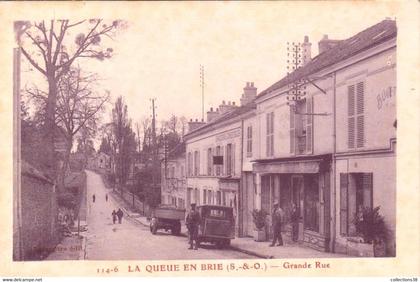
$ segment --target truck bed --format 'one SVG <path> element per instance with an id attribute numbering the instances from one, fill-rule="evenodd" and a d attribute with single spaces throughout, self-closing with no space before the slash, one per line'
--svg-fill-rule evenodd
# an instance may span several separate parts
<path id="1" fill-rule="evenodd" d="M 168 207 L 156 207 L 153 212 L 153 216 L 157 218 L 170 219 L 177 220 L 181 220 L 185 219 L 185 211 L 184 209 L 180 209 Z"/>

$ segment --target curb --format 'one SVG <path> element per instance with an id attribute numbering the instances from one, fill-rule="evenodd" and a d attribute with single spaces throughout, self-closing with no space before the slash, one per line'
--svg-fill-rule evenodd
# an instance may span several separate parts
<path id="1" fill-rule="evenodd" d="M 268 255 L 270 256 L 265 255 L 252 251 L 247 250 L 239 247 L 234 246 L 230 246 L 230 249 L 243 253 L 254 256 L 265 259 L 272 259 L 275 257 L 271 255 Z"/>

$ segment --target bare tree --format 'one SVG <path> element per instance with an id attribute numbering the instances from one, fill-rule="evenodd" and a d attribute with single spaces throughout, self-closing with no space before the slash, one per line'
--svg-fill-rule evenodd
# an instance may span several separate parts
<path id="1" fill-rule="evenodd" d="M 82 20 L 74 23 L 67 20 L 52 20 L 47 23 L 44 21 L 31 23 L 30 28 L 25 30 L 20 47 L 21 51 L 31 65 L 45 77 L 48 83 L 48 92 L 45 113 L 46 116 L 44 128 L 46 147 L 46 159 L 51 165 L 49 172 L 54 176 L 55 169 L 54 148 L 54 137 L 55 119 L 57 99 L 58 83 L 63 75 L 67 73 L 74 62 L 79 58 L 95 58 L 101 60 L 111 57 L 113 51 L 112 48 L 106 48 L 101 47 L 101 39 L 105 37 L 112 38 L 117 28 L 121 26 L 121 21 L 114 21 L 110 23 L 106 23 L 101 19 L 91 19 L 89 20 Z M 71 39 L 71 34 L 78 34 Z"/>
<path id="2" fill-rule="evenodd" d="M 63 164 L 59 171 L 58 177 L 60 186 L 64 187 L 64 176 L 69 163 L 69 159 L 75 136 L 79 134 L 81 138 L 85 141 L 93 136 L 96 131 L 98 117 L 98 113 L 103 109 L 105 104 L 109 99 L 109 93 L 103 94 L 95 93 L 92 89 L 92 85 L 98 78 L 94 75 L 89 75 L 83 76 L 79 68 L 75 68 L 70 71 L 61 77 L 58 85 L 57 94 L 57 103 L 54 122 L 54 128 L 58 130 L 60 135 L 64 138 L 66 147 L 63 160 Z M 48 94 L 36 88 L 26 90 L 30 95 L 41 108 L 46 109 L 48 102 Z"/>

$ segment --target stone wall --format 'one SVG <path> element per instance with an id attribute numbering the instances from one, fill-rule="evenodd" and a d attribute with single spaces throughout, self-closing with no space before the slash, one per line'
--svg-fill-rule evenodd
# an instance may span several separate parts
<path id="1" fill-rule="evenodd" d="M 29 171 L 27 170 L 22 172 L 21 189 L 21 208 L 22 212 L 21 233 L 22 250 L 24 255 L 24 260 L 36 260 L 41 258 L 54 248 L 55 245 L 59 242 L 60 238 L 57 226 L 57 219 L 58 209 L 54 185 L 47 179 L 41 176 L 34 170 Z"/>

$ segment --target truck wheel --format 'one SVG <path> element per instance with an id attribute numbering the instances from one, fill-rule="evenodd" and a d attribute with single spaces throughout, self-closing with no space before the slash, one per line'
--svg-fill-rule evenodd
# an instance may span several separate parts
<path id="1" fill-rule="evenodd" d="M 227 239 L 223 241 L 223 247 L 225 248 L 229 248 L 230 246 L 231 240 L 229 239 Z"/>
<path id="2" fill-rule="evenodd" d="M 171 233 L 176 236 L 180 235 L 181 231 L 181 224 L 179 223 L 177 224 L 173 227 L 172 226 Z"/>

